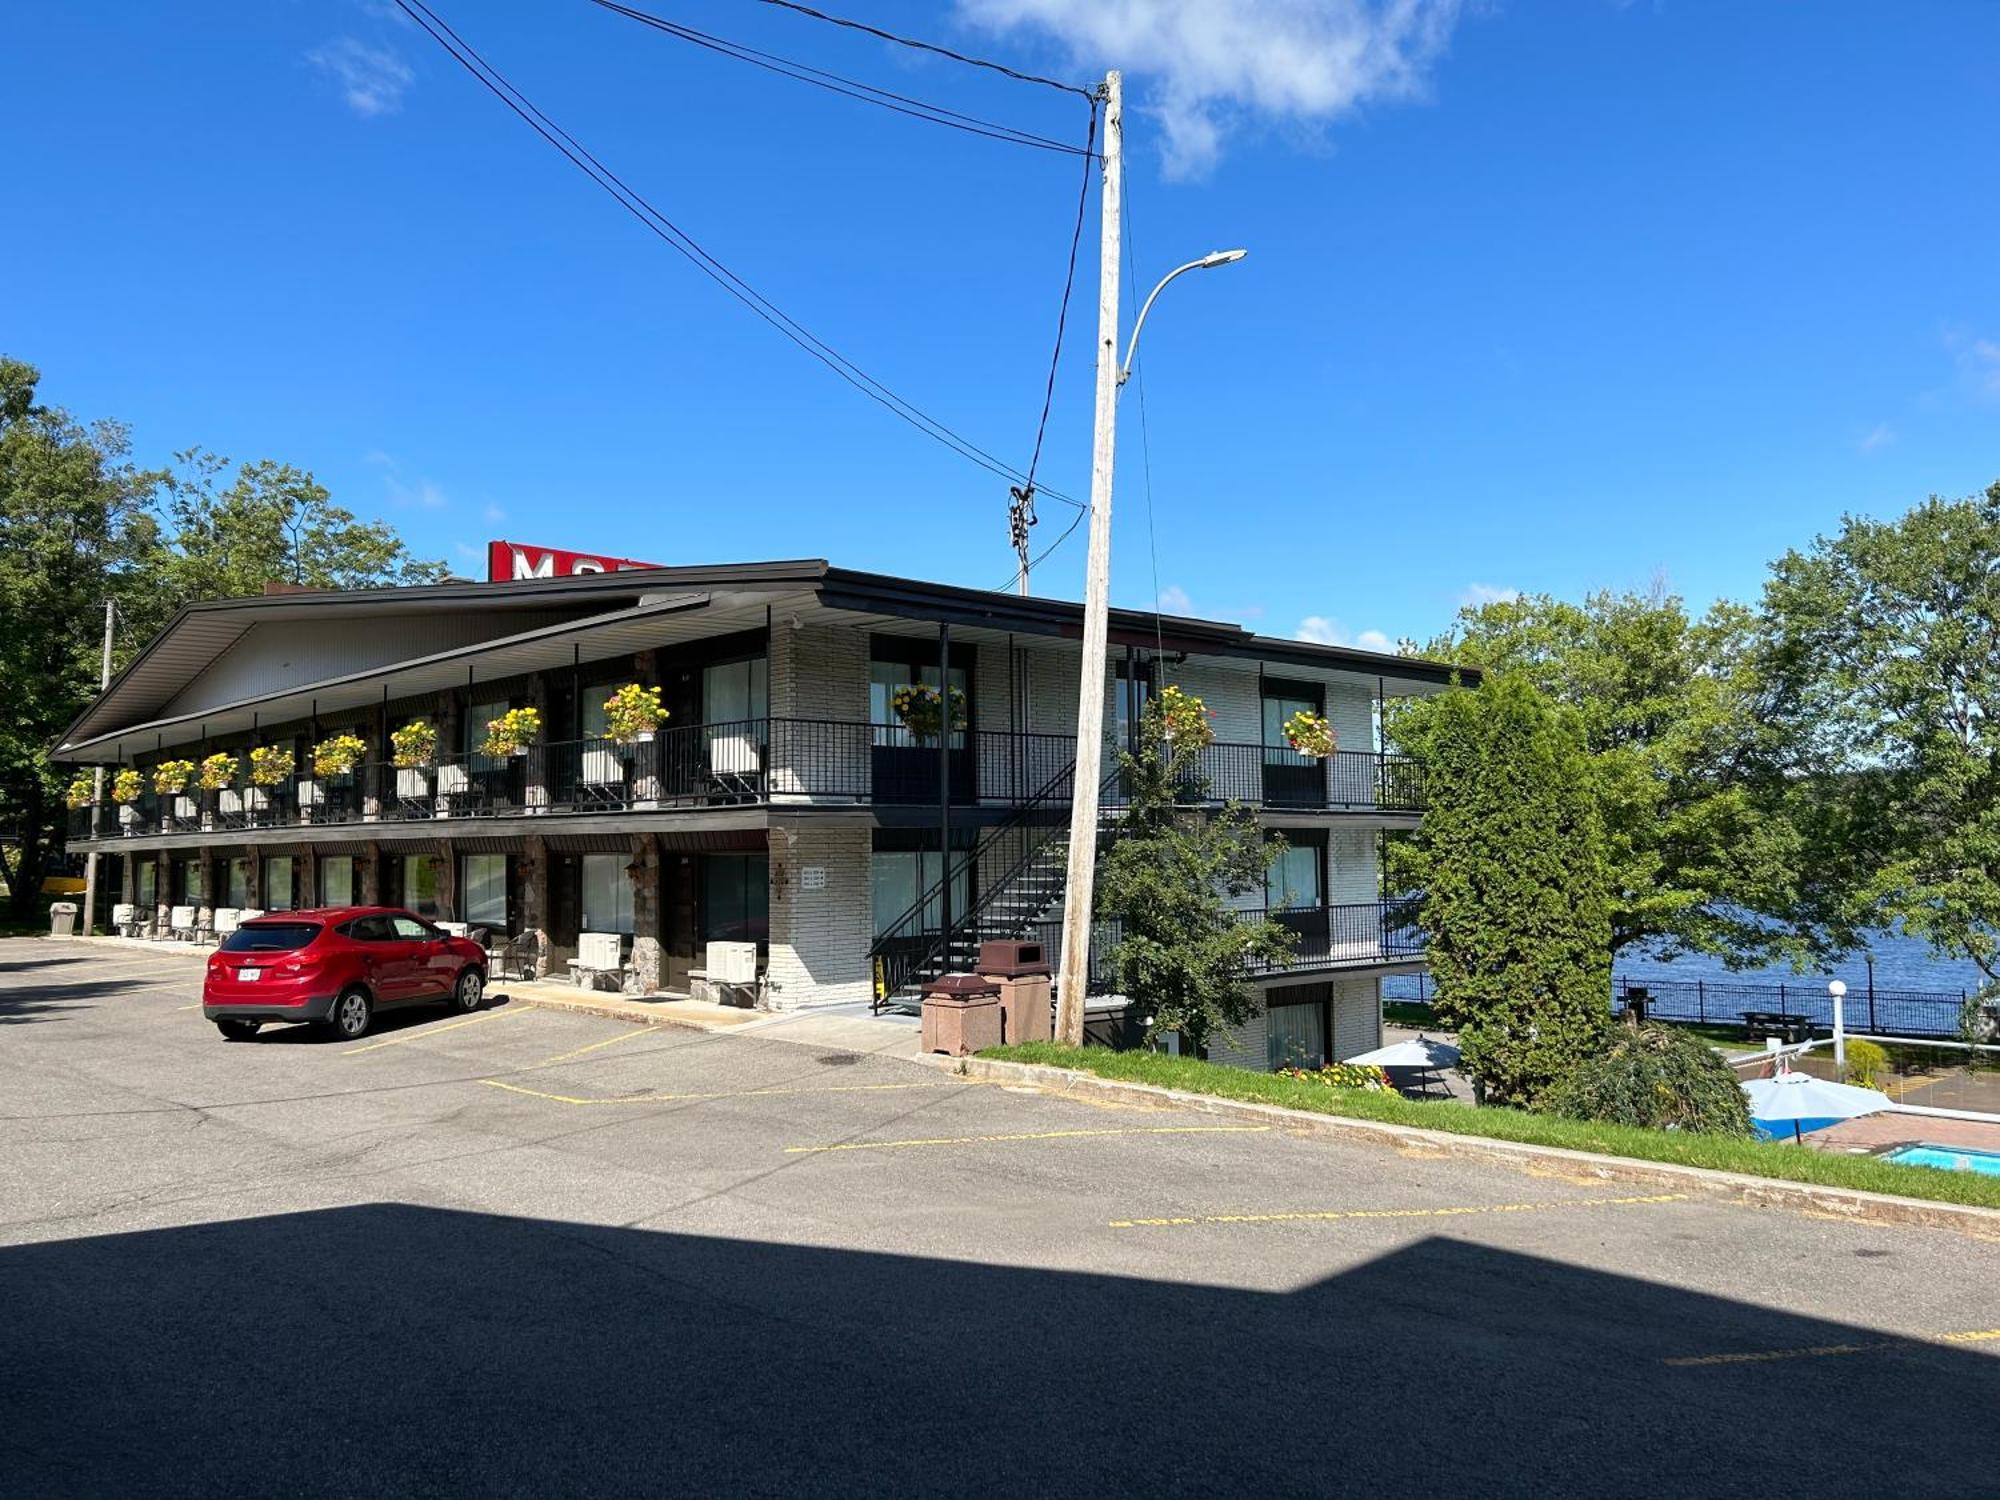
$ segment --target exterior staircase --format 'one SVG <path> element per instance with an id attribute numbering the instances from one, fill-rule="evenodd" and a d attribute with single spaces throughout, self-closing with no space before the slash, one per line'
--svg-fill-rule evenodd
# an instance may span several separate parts
<path id="1" fill-rule="evenodd" d="M 947 973 L 973 969 L 981 942 L 1000 940 L 1041 940 L 1053 965 L 1059 954 L 1068 862 L 1072 768 L 1066 768 L 1014 814 L 988 831 L 970 851 L 948 863 L 945 873 L 872 947 L 877 1008 L 915 1008 L 923 985 Z M 968 871 L 981 877 L 966 911 L 953 913 L 950 930 L 944 934 L 929 928 L 948 881 L 971 886 Z M 1112 771 L 1102 787 L 1097 836 L 1099 857 L 1115 838 L 1122 821 L 1122 808 L 1101 806 L 1114 798 L 1120 773 Z"/>

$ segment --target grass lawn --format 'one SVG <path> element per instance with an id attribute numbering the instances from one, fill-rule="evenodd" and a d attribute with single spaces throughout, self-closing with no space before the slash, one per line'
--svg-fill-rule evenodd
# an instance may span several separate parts
<path id="1" fill-rule="evenodd" d="M 1458 1101 L 1414 1100 L 1376 1091 L 1335 1089 L 1320 1084 L 1150 1052 L 1068 1047 L 1057 1043 L 1030 1043 L 987 1050 L 981 1057 L 1080 1070 L 1104 1077 L 1219 1097 L 1491 1139 L 1564 1148 L 1604 1155 L 1714 1169 L 1783 1180 L 2000 1209 L 2000 1178 L 1887 1163 L 1871 1157 L 1835 1155 L 1795 1145 L 1729 1139 L 1576 1121 L 1509 1108 L 1478 1108 Z"/>

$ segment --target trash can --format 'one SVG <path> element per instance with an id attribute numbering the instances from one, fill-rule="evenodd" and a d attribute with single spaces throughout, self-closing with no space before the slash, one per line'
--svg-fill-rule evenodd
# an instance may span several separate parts
<path id="1" fill-rule="evenodd" d="M 1002 1041 L 1007 1044 L 1050 1040 L 1053 1035 L 1053 1013 L 1051 971 L 1043 943 L 1020 941 L 987 941 L 979 946 L 978 975 L 998 984 L 1002 1016 Z"/>
<path id="2" fill-rule="evenodd" d="M 999 983 L 970 974 L 949 974 L 922 986 L 921 1043 L 923 1052 L 962 1056 L 1001 1044 L 1004 1037 Z"/>
<path id="3" fill-rule="evenodd" d="M 69 937 L 75 934 L 79 907 L 76 902 L 58 901 L 51 904 L 50 910 L 51 920 L 50 936 L 58 938 Z"/>

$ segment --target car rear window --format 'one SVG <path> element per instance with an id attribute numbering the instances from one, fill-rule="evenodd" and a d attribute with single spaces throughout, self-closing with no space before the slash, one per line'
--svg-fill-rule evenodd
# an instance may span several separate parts
<path id="1" fill-rule="evenodd" d="M 322 930 L 320 924 L 305 922 L 261 922 L 241 925 L 220 944 L 222 952 L 279 952 L 296 950 L 310 944 Z"/>

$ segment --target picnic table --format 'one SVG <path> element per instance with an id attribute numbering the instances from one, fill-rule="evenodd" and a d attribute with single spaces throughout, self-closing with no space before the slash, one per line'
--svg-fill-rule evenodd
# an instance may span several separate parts
<path id="1" fill-rule="evenodd" d="M 1745 1032 L 1752 1040 L 1775 1035 L 1788 1044 L 1809 1040 L 1817 1028 L 1815 1023 L 1805 1017 L 1782 1012 L 1754 1011 L 1741 1012 Z"/>

